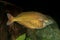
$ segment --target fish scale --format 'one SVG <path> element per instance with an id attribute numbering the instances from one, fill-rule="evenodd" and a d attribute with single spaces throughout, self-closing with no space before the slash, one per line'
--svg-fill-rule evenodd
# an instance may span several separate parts
<path id="1" fill-rule="evenodd" d="M 43 21 L 46 20 L 48 21 L 48 18 L 44 15 L 40 13 L 36 12 L 23 12 L 21 13 L 15 17 L 15 22 L 16 20 L 19 24 L 19 21 L 21 25 L 22 24 L 26 26 L 28 26 L 29 29 L 29 27 L 34 28 L 33 26 L 37 27 L 35 28 L 40 28 L 38 27 L 43 28 Z M 41 27 L 40 25 L 41 23 Z"/>

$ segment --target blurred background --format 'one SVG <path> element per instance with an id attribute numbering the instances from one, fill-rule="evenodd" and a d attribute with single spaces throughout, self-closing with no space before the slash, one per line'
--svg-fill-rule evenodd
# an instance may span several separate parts
<path id="1" fill-rule="evenodd" d="M 19 26 L 23 26 L 16 23 L 16 24 L 14 24 L 10 26 L 6 26 L 6 22 L 7 22 L 7 16 L 6 16 L 6 13 L 8 13 L 8 12 L 11 13 L 14 16 L 18 15 L 20 12 L 24 12 L 24 11 L 37 11 L 37 12 L 42 12 L 44 14 L 51 16 L 57 23 L 60 26 L 60 18 L 59 18 L 60 16 L 59 16 L 59 11 L 57 10 L 58 9 L 58 7 L 56 7 L 58 5 L 52 2 L 49 3 L 48 0 L 40 0 L 39 1 L 37 0 L 36 2 L 35 0 L 27 0 L 27 1 L 26 0 L 2 0 L 0 1 L 0 40 L 8 40 L 8 39 L 12 40 L 21 34 L 26 32 L 26 29 L 22 27 L 21 28 Z M 1 1 L 3 1 L 1 2 Z M 24 29 L 22 30 L 22 29 Z M 7 38 L 9 38 L 7 39 Z M 55 4 L 55 5 L 54 4 Z M 16 25 L 17 24 L 17 25 Z M 13 26 L 13 27 L 12 27 Z M 17 26 L 18 26 L 18 27 Z M 60 28 L 60 27 L 59 27 Z M 9 35 L 9 36 L 8 35 Z M 13 39 L 12 38 L 13 38 Z"/>

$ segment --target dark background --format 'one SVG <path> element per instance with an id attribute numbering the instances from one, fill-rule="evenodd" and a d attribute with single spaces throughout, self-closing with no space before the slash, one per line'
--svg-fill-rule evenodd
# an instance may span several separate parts
<path id="1" fill-rule="evenodd" d="M 16 38 L 16 36 L 20 35 L 21 32 L 23 28 L 20 28 L 19 25 L 16 25 L 17 23 L 12 25 L 12 26 L 9 27 L 9 26 L 6 26 L 6 22 L 7 22 L 7 16 L 6 13 L 8 13 L 8 12 L 11 13 L 14 16 L 18 15 L 20 12 L 23 12 L 23 11 L 37 11 L 37 12 L 41 12 L 44 14 L 51 16 L 57 23 L 59 25 L 59 28 L 60 28 L 60 18 L 59 17 L 60 17 L 58 9 L 60 8 L 58 7 L 57 3 L 55 3 L 53 1 L 49 3 L 48 0 L 40 0 L 38 1 L 38 0 L 1 0 L 1 1 L 5 1 L 5 2 L 0 2 L 0 18 L 1 20 L 0 20 L 0 40 L 9 40 L 9 39 L 12 40 Z M 25 29 L 24 29 L 23 32 L 26 32 L 26 31 L 24 31 Z M 20 26 L 22 26 L 21 24 Z M 18 29 L 17 31 L 16 29 Z M 12 38 L 14 38 L 12 39 Z M 13 36 L 13 37 L 12 36 Z M 12 38 L 11 38 L 12 37 Z M 8 38 L 8 39 L 7 39 Z"/>
<path id="2" fill-rule="evenodd" d="M 59 4 L 58 3 L 60 2 L 54 1 L 50 1 L 50 2 L 47 0 L 7 0 L 7 2 L 9 2 L 19 7 L 19 9 L 20 7 L 22 11 L 34 11 L 43 12 L 41 13 L 46 14 L 52 17 L 58 24 L 60 27 L 60 17 L 59 19 L 60 16 L 58 8 L 59 10 Z"/>

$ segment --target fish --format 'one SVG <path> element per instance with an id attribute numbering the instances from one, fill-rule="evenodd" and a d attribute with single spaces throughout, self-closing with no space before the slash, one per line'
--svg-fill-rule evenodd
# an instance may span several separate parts
<path id="1" fill-rule="evenodd" d="M 11 25 L 12 23 L 16 22 L 20 24 L 25 26 L 26 28 L 33 29 L 41 29 L 45 27 L 47 27 L 45 26 L 52 23 L 49 23 L 49 21 L 47 17 L 45 17 L 47 16 L 39 12 L 23 12 L 19 14 L 15 17 L 12 17 L 14 16 L 9 13 L 7 13 L 8 21 L 7 20 L 7 25 Z M 47 23 L 47 24 L 46 25 L 46 23 Z"/>

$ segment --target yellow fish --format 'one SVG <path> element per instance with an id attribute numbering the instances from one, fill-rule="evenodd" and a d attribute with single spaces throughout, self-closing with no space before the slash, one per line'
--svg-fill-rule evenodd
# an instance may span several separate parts
<path id="1" fill-rule="evenodd" d="M 47 19 L 46 15 L 43 14 L 38 12 L 23 12 L 21 13 L 15 17 L 14 17 L 9 13 L 7 13 L 8 20 L 7 25 L 9 25 L 13 23 L 14 22 L 16 22 L 20 24 L 25 26 L 26 28 L 35 29 L 40 29 L 45 27 L 47 25 L 43 22 L 48 22 L 48 17 Z"/>

